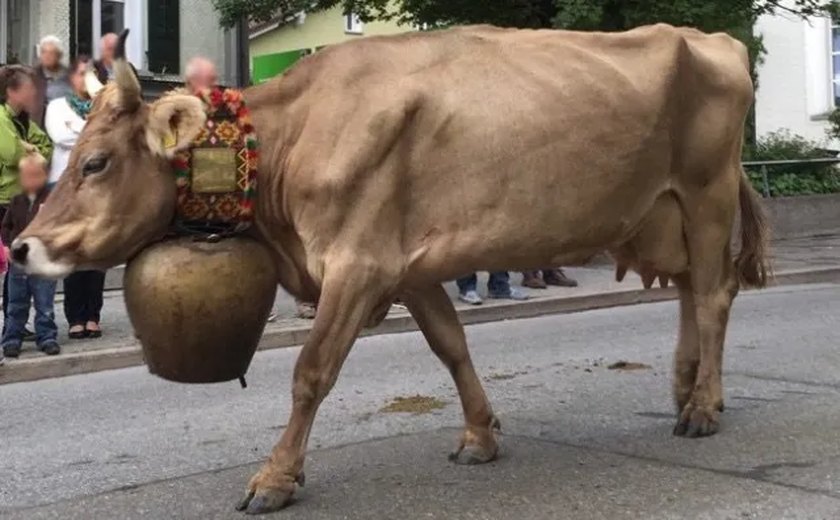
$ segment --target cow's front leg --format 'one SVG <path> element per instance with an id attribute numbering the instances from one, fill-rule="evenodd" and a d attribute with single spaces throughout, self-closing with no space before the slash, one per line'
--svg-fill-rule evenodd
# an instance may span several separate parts
<path id="1" fill-rule="evenodd" d="M 467 348 L 465 335 L 451 300 L 441 286 L 435 286 L 425 290 L 412 292 L 405 296 L 405 302 L 427 340 L 431 348 L 446 366 L 452 375 L 459 393 L 465 417 L 465 428 L 458 447 L 451 457 L 453 461 L 462 464 L 478 464 L 490 461 L 496 457 L 498 446 L 493 433 L 499 426 L 474 368 Z"/>
<path id="2" fill-rule="evenodd" d="M 236 507 L 250 514 L 266 513 L 277 510 L 287 504 L 298 484 L 303 484 L 303 469 L 306 445 L 318 407 L 335 383 L 342 365 L 371 310 L 384 293 L 370 281 L 377 277 L 360 275 L 370 270 L 363 266 L 343 269 L 325 277 L 323 289 L 313 327 L 300 353 L 294 370 L 292 396 L 292 408 L 287 428 L 265 464 L 251 479 L 244 499 Z"/>

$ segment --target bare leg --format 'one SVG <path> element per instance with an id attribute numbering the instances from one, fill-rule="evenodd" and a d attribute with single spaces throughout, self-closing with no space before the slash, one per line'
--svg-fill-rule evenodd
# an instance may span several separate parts
<path id="1" fill-rule="evenodd" d="M 453 304 L 441 286 L 435 286 L 425 290 L 405 295 L 404 301 L 420 327 L 432 350 L 446 366 L 452 375 L 459 393 L 466 423 L 458 448 L 451 456 L 451 460 L 461 464 L 477 464 L 487 462 L 495 458 L 498 448 L 493 431 L 499 424 L 493 413 L 482 386 L 473 366 L 467 347 L 463 328 L 458 319 Z"/>
<path id="2" fill-rule="evenodd" d="M 365 267 L 346 266 L 338 272 L 334 271 L 325 277 L 322 295 L 312 329 L 300 353 L 294 370 L 292 396 L 292 408 L 288 425 L 268 460 L 250 481 L 245 498 L 236 508 L 252 514 L 264 513 L 280 509 L 289 501 L 298 483 L 303 484 L 303 470 L 305 451 L 311 427 L 320 404 L 334 385 L 347 354 L 371 311 L 384 293 L 374 282 L 378 277 Z M 370 276 L 360 276 L 365 272 Z"/>

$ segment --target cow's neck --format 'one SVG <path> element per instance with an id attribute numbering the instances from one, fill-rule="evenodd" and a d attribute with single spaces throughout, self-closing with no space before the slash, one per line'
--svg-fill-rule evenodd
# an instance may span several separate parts
<path id="1" fill-rule="evenodd" d="M 305 249 L 286 205 L 288 200 L 285 193 L 285 162 L 289 145 L 287 119 L 283 117 L 285 107 L 281 96 L 267 95 L 264 88 L 253 87 L 246 90 L 244 94 L 252 115 L 252 119 L 260 145 L 260 157 L 257 200 L 255 213 L 256 223 L 255 235 L 270 247 L 277 261 L 279 283 L 294 296 L 308 302 L 316 302 L 319 291 L 317 285 L 308 274 Z"/>

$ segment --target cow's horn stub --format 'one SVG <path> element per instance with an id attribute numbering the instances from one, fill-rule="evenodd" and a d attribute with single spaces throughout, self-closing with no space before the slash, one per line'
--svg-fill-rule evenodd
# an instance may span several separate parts
<path id="1" fill-rule="evenodd" d="M 130 30 L 126 28 L 120 33 L 115 50 L 114 61 L 114 77 L 120 91 L 120 102 L 121 108 L 127 111 L 133 111 L 139 106 L 142 100 L 140 84 L 135 72 L 126 58 L 125 50 L 126 40 Z"/>
<path id="2" fill-rule="evenodd" d="M 128 35 L 130 31 L 127 27 L 119 34 L 117 44 L 115 50 L 114 59 L 118 60 L 122 59 L 123 61 L 126 57 L 125 52 L 125 46 Z"/>

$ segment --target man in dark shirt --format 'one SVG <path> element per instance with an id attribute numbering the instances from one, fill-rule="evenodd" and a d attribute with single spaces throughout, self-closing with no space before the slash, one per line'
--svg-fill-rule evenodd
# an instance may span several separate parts
<path id="1" fill-rule="evenodd" d="M 113 33 L 107 33 L 101 37 L 99 50 L 100 58 L 94 62 L 94 67 L 99 81 L 104 84 L 109 80 L 113 79 L 113 72 L 114 58 L 116 47 L 118 40 L 118 36 Z"/>
<path id="2" fill-rule="evenodd" d="M 39 63 L 34 68 L 37 81 L 38 95 L 38 100 L 30 116 L 40 127 L 44 129 L 44 118 L 46 107 L 52 100 L 66 96 L 70 91 L 67 69 L 61 62 L 63 56 L 62 43 L 57 37 L 51 35 L 42 38 L 38 46 Z"/>

